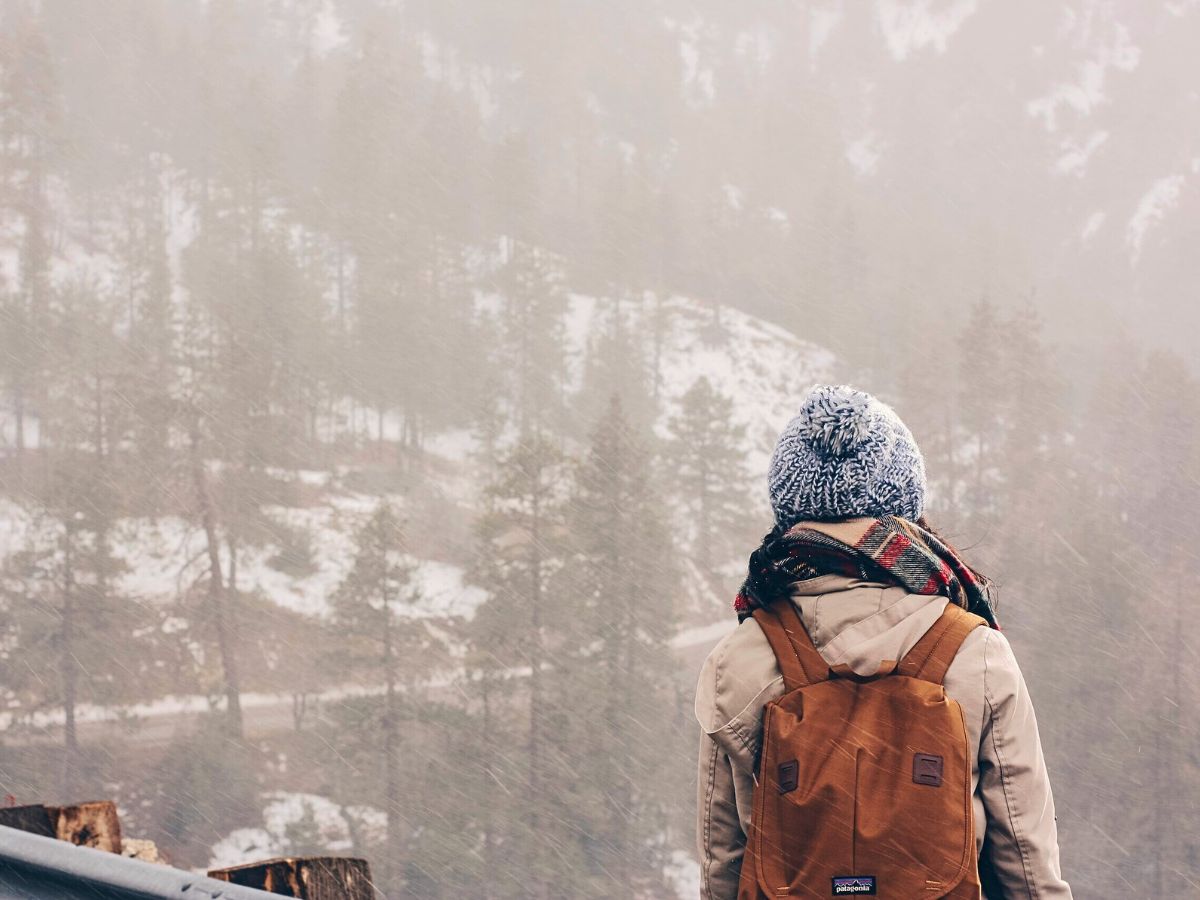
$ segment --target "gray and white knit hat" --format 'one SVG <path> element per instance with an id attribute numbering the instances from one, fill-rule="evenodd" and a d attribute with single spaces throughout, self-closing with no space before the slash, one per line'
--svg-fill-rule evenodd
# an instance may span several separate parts
<path id="1" fill-rule="evenodd" d="M 799 413 L 789 422 L 778 440 L 769 469 L 769 493 L 777 525 L 783 530 L 801 520 L 833 520 L 864 516 L 896 515 L 912 520 L 922 515 L 926 486 L 924 461 L 912 435 L 892 408 L 872 396 L 844 385 L 816 385 L 805 398 Z"/>

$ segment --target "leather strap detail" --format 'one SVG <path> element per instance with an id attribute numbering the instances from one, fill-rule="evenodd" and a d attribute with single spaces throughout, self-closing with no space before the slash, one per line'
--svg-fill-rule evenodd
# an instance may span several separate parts
<path id="1" fill-rule="evenodd" d="M 753 611 L 753 617 L 768 640 L 784 679 L 785 692 L 790 692 L 806 683 L 806 676 L 791 642 L 788 638 L 782 624 L 774 613 L 766 609 L 760 608 Z"/>
<path id="2" fill-rule="evenodd" d="M 976 628 L 987 624 L 983 618 L 968 612 L 951 601 L 943 613 L 899 663 L 896 673 L 942 685 L 946 673 L 966 637 Z"/>
<path id="3" fill-rule="evenodd" d="M 882 660 L 878 669 L 874 674 L 861 675 L 856 672 L 846 663 L 841 663 L 830 667 L 830 674 L 840 678 L 852 680 L 858 682 L 866 682 L 885 677 L 894 673 L 898 665 L 895 660 Z"/>
<path id="4" fill-rule="evenodd" d="M 791 600 L 786 598 L 775 603 L 768 609 L 756 609 L 753 614 L 770 643 L 784 678 L 785 690 L 789 692 L 798 688 L 828 680 L 829 674 L 828 664 L 814 646 Z"/>

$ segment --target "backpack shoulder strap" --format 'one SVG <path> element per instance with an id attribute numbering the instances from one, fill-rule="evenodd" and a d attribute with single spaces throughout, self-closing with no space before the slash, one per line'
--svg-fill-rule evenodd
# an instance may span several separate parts
<path id="1" fill-rule="evenodd" d="M 789 692 L 797 688 L 827 680 L 829 676 L 829 666 L 812 642 L 791 600 L 786 598 L 775 603 L 769 608 L 755 609 L 753 616 L 767 638 L 775 655 L 784 678 L 785 691 Z"/>
<path id="2" fill-rule="evenodd" d="M 896 670 L 897 674 L 918 678 L 937 684 L 942 684 L 947 671 L 964 640 L 975 628 L 987 625 L 984 619 L 968 612 L 951 601 L 942 614 L 901 661 Z"/>

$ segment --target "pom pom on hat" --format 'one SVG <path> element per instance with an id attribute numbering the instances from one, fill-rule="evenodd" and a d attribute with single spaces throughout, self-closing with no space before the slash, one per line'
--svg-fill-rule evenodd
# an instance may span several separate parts
<path id="1" fill-rule="evenodd" d="M 804 519 L 827 521 L 854 517 L 896 515 L 912 520 L 921 517 L 926 487 L 924 461 L 911 433 L 891 408 L 869 394 L 844 385 L 816 385 L 804 399 L 800 410 L 780 435 L 769 469 L 769 493 L 777 524 L 784 529 Z"/>
<path id="2" fill-rule="evenodd" d="M 869 412 L 871 396 L 846 386 L 820 386 L 813 390 L 795 420 L 798 432 L 818 450 L 828 455 L 843 456 L 852 452 L 870 435 L 871 423 Z"/>

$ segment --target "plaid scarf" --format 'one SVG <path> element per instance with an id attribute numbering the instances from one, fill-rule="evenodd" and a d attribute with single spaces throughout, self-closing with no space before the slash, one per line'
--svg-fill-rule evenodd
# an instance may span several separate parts
<path id="1" fill-rule="evenodd" d="M 755 608 L 765 607 L 787 594 L 793 582 L 833 572 L 882 583 L 898 585 L 915 594 L 940 595 L 985 619 L 992 628 L 998 628 L 991 598 L 991 582 L 965 564 L 956 551 L 929 530 L 901 517 L 889 516 L 881 518 L 858 518 L 835 522 L 801 522 L 782 532 L 776 527 L 750 557 L 748 575 L 733 603 L 740 621 L 750 615 Z"/>

